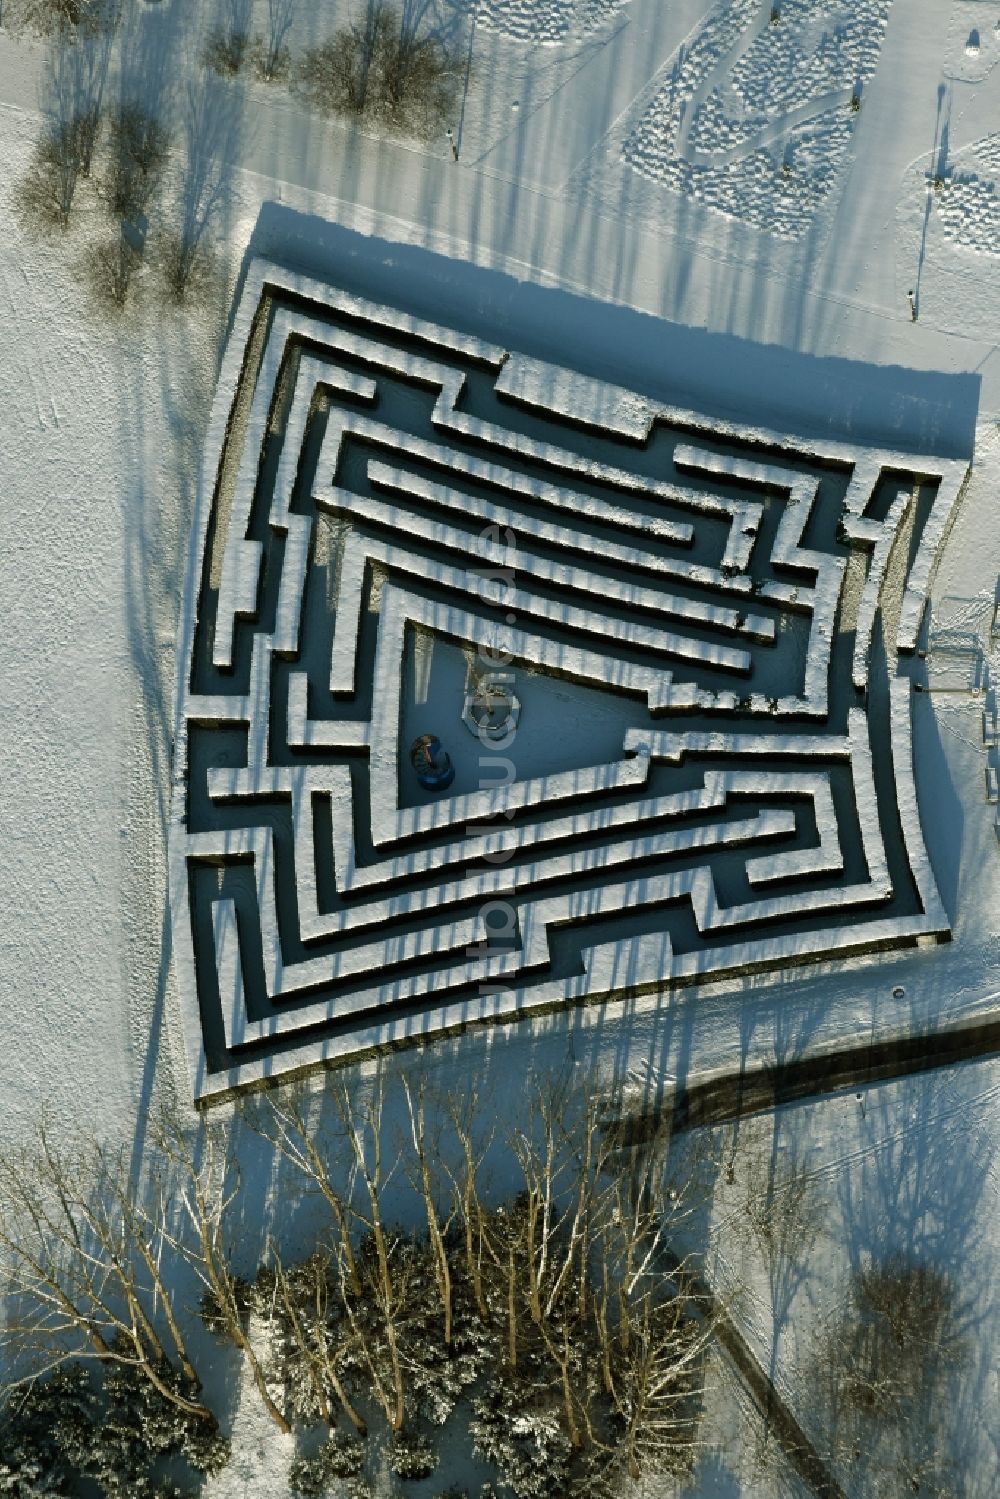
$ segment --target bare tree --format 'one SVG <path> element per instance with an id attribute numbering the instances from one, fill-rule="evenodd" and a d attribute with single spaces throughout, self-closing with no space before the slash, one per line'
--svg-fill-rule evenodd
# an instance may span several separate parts
<path id="1" fill-rule="evenodd" d="M 473 1432 L 478 1450 L 495 1460 L 517 1494 L 526 1496 L 574 1481 L 582 1492 L 610 1496 L 640 1477 L 689 1472 L 696 1456 L 705 1360 L 714 1335 L 717 1310 L 698 1278 L 695 1253 L 675 1247 L 695 1217 L 701 1185 L 687 1163 L 668 1170 L 660 1151 L 622 1147 L 608 1124 L 608 1102 L 597 1078 L 558 1082 L 541 1076 L 530 1083 L 520 1126 L 508 1136 L 524 1185 L 509 1208 L 496 1210 L 487 1220 L 486 1301 L 503 1326 L 504 1361 L 500 1410 L 488 1397 L 476 1396 Z M 507 1405 L 536 1411 L 520 1442 L 513 1441 L 503 1422 Z"/>
<path id="2" fill-rule="evenodd" d="M 44 227 L 67 228 L 79 181 L 90 176 L 95 147 L 100 133 L 103 95 L 111 47 L 110 32 L 79 36 L 61 31 L 54 39 L 48 52 L 44 81 L 46 120 L 28 173 L 21 186 L 20 203 L 29 220 Z"/>
<path id="3" fill-rule="evenodd" d="M 696 1229 L 705 1203 L 704 1160 L 688 1140 L 675 1148 L 665 1133 L 651 1145 L 637 1145 L 600 1165 L 610 1179 L 610 1192 L 598 1201 L 589 1256 L 597 1267 L 593 1314 L 603 1389 L 614 1411 L 613 1440 L 590 1427 L 595 1452 L 590 1466 L 603 1490 L 614 1493 L 623 1478 L 678 1476 L 691 1471 L 699 1449 L 700 1409 L 708 1355 L 715 1339 L 722 1304 L 706 1290 Z"/>
<path id="4" fill-rule="evenodd" d="M 771 1332 L 768 1374 L 769 1389 L 775 1389 L 782 1338 L 796 1295 L 810 1272 L 810 1255 L 824 1219 L 824 1199 L 809 1161 L 807 1144 L 795 1130 L 782 1139 L 780 1115 L 743 1123 L 739 1132 L 740 1148 L 744 1163 L 742 1220 L 765 1266 L 770 1290 Z M 771 1410 L 765 1411 L 765 1434 L 769 1429 Z"/>
<path id="5" fill-rule="evenodd" d="M 508 1358 L 512 1369 L 516 1369 L 523 1342 L 530 1349 L 532 1335 L 538 1336 L 558 1374 L 567 1434 L 574 1450 L 586 1446 L 588 1391 L 578 1376 L 583 1327 L 590 1317 L 589 1264 L 592 1235 L 607 1201 L 607 1186 L 601 1174 L 610 1149 L 601 1129 L 599 1094 L 589 1086 L 582 1096 L 547 1077 L 531 1080 L 523 1123 L 507 1137 L 523 1176 L 524 1188 L 517 1200 L 518 1212 L 506 1220 L 514 1231 L 507 1243 Z M 526 1305 L 531 1326 L 526 1336 L 519 1311 Z"/>
<path id="6" fill-rule="evenodd" d="M 100 31 L 67 37 L 64 33 L 57 37 L 50 48 L 47 63 L 45 87 L 47 109 L 52 117 L 61 123 L 73 121 L 78 132 L 82 177 L 90 176 L 93 153 L 99 136 L 105 89 L 113 40 L 111 30 Z"/>
<path id="7" fill-rule="evenodd" d="M 423 1078 L 414 1087 L 404 1075 L 401 1079 L 410 1124 L 414 1166 L 412 1175 L 424 1206 L 429 1241 L 432 1250 L 435 1280 L 442 1308 L 444 1350 L 450 1355 L 453 1342 L 453 1294 L 451 1270 L 445 1240 L 452 1228 L 456 1214 L 454 1205 L 447 1213 L 442 1208 L 443 1186 L 438 1131 L 432 1138 L 427 1125 L 426 1086 Z"/>
<path id="8" fill-rule="evenodd" d="M 847 1375 L 849 1400 L 854 1404 L 883 1414 L 917 1392 L 929 1369 L 954 1364 L 963 1352 L 952 1328 L 956 1296 L 949 1274 L 935 1266 L 896 1255 L 858 1271 L 851 1286 L 855 1320 L 854 1350 Z"/>
<path id="9" fill-rule="evenodd" d="M 135 220 L 146 211 L 159 186 L 169 153 L 169 134 L 166 127 L 137 100 L 124 100 L 111 113 L 109 121 L 109 165 L 103 188 L 109 214 L 123 220 Z"/>
<path id="10" fill-rule="evenodd" d="M 817 1350 L 812 1375 L 816 1390 L 812 1402 L 819 1413 L 831 1464 L 845 1474 L 857 1474 L 859 1457 L 864 1456 L 862 1494 L 880 1499 L 906 1492 L 950 1497 L 965 1482 L 954 1466 L 948 1416 L 956 1403 L 953 1385 L 967 1352 L 959 1327 L 961 1314 L 956 1287 L 949 1272 L 930 1262 L 894 1252 L 855 1271 L 847 1303 L 830 1324 Z"/>
<path id="11" fill-rule="evenodd" d="M 422 31 L 419 12 L 404 9 L 402 15 L 391 12 L 391 28 L 387 31 L 388 41 L 379 59 L 381 79 L 379 110 L 390 125 L 422 137 L 427 137 L 444 124 L 466 65 L 440 38 Z"/>
<path id="12" fill-rule="evenodd" d="M 444 1155 L 440 1160 L 450 1182 L 455 1216 L 460 1226 L 464 1257 L 464 1267 L 478 1314 L 485 1323 L 490 1317 L 484 1286 L 484 1260 L 490 1249 L 487 1228 L 488 1214 L 481 1197 L 480 1175 L 495 1136 L 495 1124 L 491 1123 L 484 1130 L 475 1094 L 471 1091 L 465 1094 L 449 1093 L 444 1104 L 453 1133 L 460 1149 L 460 1159 L 457 1167 L 450 1167 Z"/>
<path id="13" fill-rule="evenodd" d="M 438 1154 L 440 1124 L 431 1125 L 424 1081 L 398 1083 L 410 1129 L 390 1149 L 385 1112 L 387 1092 L 398 1080 L 382 1074 L 365 1095 L 356 1097 L 339 1081 L 310 1103 L 294 1092 L 269 1094 L 248 1107 L 249 1118 L 326 1202 L 332 1218 L 323 1306 L 324 1325 L 341 1384 L 363 1387 L 373 1396 L 391 1432 L 399 1433 L 419 1407 L 441 1422 L 478 1368 L 470 1323 L 479 1319 L 452 1259 L 451 1230 L 459 1213 Z M 387 1220 L 385 1202 L 402 1176 L 399 1165 L 405 1156 L 405 1171 L 423 1206 L 427 1240 L 423 1243 Z M 332 1379 L 329 1386 L 343 1406 Z"/>
<path id="14" fill-rule="evenodd" d="M 204 1289 L 204 1302 L 211 1324 L 242 1353 L 263 1403 L 274 1424 L 287 1435 L 291 1425 L 271 1395 L 260 1358 L 255 1350 L 249 1330 L 246 1285 L 234 1268 L 234 1247 L 231 1239 L 230 1210 L 239 1190 L 239 1177 L 229 1139 L 221 1129 L 203 1125 L 195 1141 L 178 1118 L 167 1111 L 153 1124 L 152 1135 L 165 1157 L 174 1163 L 178 1173 L 177 1197 L 186 1221 L 186 1232 L 179 1230 L 172 1243 L 194 1270 Z"/>
<path id="15" fill-rule="evenodd" d="M 230 119 L 214 100 L 202 80 L 192 80 L 188 82 L 182 125 L 184 151 L 178 221 L 160 236 L 159 260 L 167 293 L 172 301 L 179 303 L 204 294 L 212 283 L 212 257 L 204 241 L 224 199 L 225 185 L 224 156 L 228 141 Z"/>
<path id="16" fill-rule="evenodd" d="M 816 1239 L 822 1218 L 822 1204 L 814 1177 L 810 1172 L 801 1142 L 793 1138 L 780 1162 L 766 1159 L 755 1150 L 747 1161 L 744 1186 L 744 1210 L 748 1226 L 769 1265 L 782 1266 L 805 1257 Z"/>
<path id="17" fill-rule="evenodd" d="M 249 27 L 252 14 L 252 0 L 222 0 L 219 21 L 209 34 L 203 55 L 204 64 L 222 76 L 235 77 L 241 70 L 246 59 L 249 42 Z"/>
<path id="18" fill-rule="evenodd" d="M 141 1376 L 160 1396 L 190 1416 L 214 1425 L 214 1417 L 197 1395 L 200 1385 L 176 1316 L 164 1256 L 172 1260 L 165 1188 L 154 1181 L 143 1194 L 129 1175 L 123 1158 L 95 1145 L 71 1154 L 56 1149 L 44 1127 L 40 1128 L 38 1149 L 0 1159 L 0 1238 L 11 1310 L 4 1327 L 4 1341 L 13 1356 L 29 1353 L 51 1364 L 88 1357 L 105 1364 L 127 1366 Z M 167 1325 L 163 1334 L 156 1323 L 161 1316 Z"/>
<path id="19" fill-rule="evenodd" d="M 133 276 L 142 259 L 141 255 L 123 232 L 96 241 L 87 250 L 84 259 L 84 270 L 97 304 L 121 312 L 126 305 Z"/>
<path id="20" fill-rule="evenodd" d="M 362 1094 L 338 1077 L 320 1094 L 270 1092 L 247 1106 L 248 1117 L 323 1198 L 331 1212 L 329 1246 L 306 1265 L 285 1268 L 277 1255 L 257 1286 L 281 1326 L 285 1379 L 296 1384 L 295 1407 L 334 1421 L 342 1411 L 359 1432 L 359 1399 L 366 1394 L 380 1409 L 405 1472 L 426 1471 L 427 1446 L 411 1423 L 420 1413 L 445 1421 L 462 1390 L 472 1391 L 475 1445 L 520 1497 L 553 1492 L 571 1480 L 596 1497 L 617 1494 L 635 1478 L 688 1472 L 697 1453 L 701 1390 L 719 1309 L 698 1276 L 698 1254 L 683 1239 L 696 1222 L 703 1185 L 689 1158 L 668 1149 L 625 1148 L 608 1125 L 606 1094 L 596 1079 L 533 1078 L 523 1093 L 518 1121 L 501 1137 L 522 1183 L 512 1202 L 490 1207 L 483 1198 L 483 1164 L 496 1134 L 495 1121 L 482 1118 L 473 1097 L 436 1096 L 425 1075 L 380 1073 Z M 404 1177 L 413 1187 L 425 1227 L 419 1236 L 401 1231 L 389 1218 L 389 1204 Z M 401 1103 L 406 1129 L 390 1150 L 388 1132 L 396 1103 Z"/>
<path id="21" fill-rule="evenodd" d="M 370 110 L 378 88 L 378 62 L 390 42 L 393 19 L 385 5 L 367 5 L 363 20 L 350 22 L 326 42 L 309 49 L 302 56 L 296 73 L 296 86 L 310 104 L 322 112 L 362 117 Z"/>
<path id="22" fill-rule="evenodd" d="M 268 26 L 266 34 L 257 34 L 254 40 L 253 57 L 256 76 L 260 81 L 269 82 L 281 80 L 287 77 L 290 69 L 290 58 L 287 40 L 294 16 L 296 0 L 267 0 Z"/>
<path id="23" fill-rule="evenodd" d="M 182 228 L 168 228 L 158 236 L 158 264 L 168 300 L 176 304 L 200 302 L 208 296 L 217 273 L 215 262 L 199 235 L 187 232 Z"/>
<path id="24" fill-rule="evenodd" d="M 307 50 L 300 61 L 296 81 L 297 89 L 312 106 L 322 111 L 361 118 L 420 136 L 427 136 L 443 122 L 464 72 L 461 60 L 437 37 L 422 29 L 420 16 L 402 15 L 385 0 L 369 0 L 363 18 L 340 29 L 330 40 Z"/>
<path id="25" fill-rule="evenodd" d="M 357 1194 L 348 1198 L 347 1208 L 371 1249 L 366 1266 L 369 1292 L 381 1318 L 389 1364 L 389 1381 L 365 1347 L 375 1392 L 392 1432 L 401 1431 L 406 1415 L 404 1372 L 399 1348 L 398 1319 L 405 1305 L 404 1286 L 397 1272 L 394 1240 L 383 1213 L 383 1198 L 396 1170 L 398 1158 L 386 1161 L 383 1121 L 385 1100 L 385 1081 L 380 1073 L 369 1097 L 356 1103 L 342 1081 L 334 1085 L 333 1094 L 342 1125 L 344 1141 L 353 1158 L 354 1181 L 360 1184 Z M 349 1298 L 344 1304 L 357 1332 L 361 1333 Z"/>
<path id="26" fill-rule="evenodd" d="M 343 1263 L 347 1285 L 352 1296 L 360 1295 L 362 1285 L 351 1241 L 351 1218 L 346 1202 L 353 1189 L 354 1169 L 349 1170 L 346 1187 L 336 1186 L 330 1162 L 340 1159 L 336 1150 L 336 1140 L 329 1139 L 315 1123 L 307 1103 L 308 1095 L 294 1086 L 264 1094 L 261 1099 L 250 1099 L 245 1108 L 246 1121 L 279 1151 L 323 1197 L 334 1219 L 337 1235 L 336 1253 Z"/>
<path id="27" fill-rule="evenodd" d="M 27 220 L 42 227 L 64 229 L 68 227 L 72 207 L 84 163 L 86 134 L 81 122 L 72 120 L 61 123 L 46 125 L 34 153 L 28 172 L 19 187 L 19 204 Z"/>
<path id="28" fill-rule="evenodd" d="M 329 1257 L 319 1251 L 287 1271 L 277 1250 L 272 1248 L 270 1272 L 262 1279 L 273 1282 L 270 1317 L 283 1328 L 286 1366 L 304 1371 L 307 1384 L 307 1398 L 295 1401 L 300 1413 L 319 1416 L 332 1427 L 337 1423 L 337 1408 L 331 1400 L 331 1392 L 359 1436 L 367 1436 L 367 1424 L 350 1397 L 341 1371 L 345 1350 L 343 1338 L 339 1335 L 339 1283 Z"/>

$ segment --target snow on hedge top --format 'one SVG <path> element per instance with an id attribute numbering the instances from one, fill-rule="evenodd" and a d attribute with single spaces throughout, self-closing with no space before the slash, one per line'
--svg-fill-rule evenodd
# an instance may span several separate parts
<path id="1" fill-rule="evenodd" d="M 923 845 L 910 754 L 911 685 L 896 656 L 913 652 L 930 570 L 965 474 L 962 464 L 714 423 L 258 262 L 250 271 L 223 366 L 197 514 L 181 641 L 170 862 L 174 938 L 198 1096 L 370 1048 L 583 1001 L 605 1001 L 812 958 L 942 937 L 949 931 Z M 843 583 L 851 559 L 864 580 L 850 596 Z"/>

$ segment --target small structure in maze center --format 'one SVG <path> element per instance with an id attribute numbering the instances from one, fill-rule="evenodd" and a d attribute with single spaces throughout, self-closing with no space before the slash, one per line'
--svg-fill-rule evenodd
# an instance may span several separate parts
<path id="1" fill-rule="evenodd" d="M 495 673 L 480 675 L 471 672 L 464 699 L 462 721 L 473 736 L 487 743 L 509 742 L 515 733 L 520 719 L 521 703 L 510 687 L 513 678 L 510 673 Z"/>
<path id="2" fill-rule="evenodd" d="M 454 780 L 455 770 L 450 758 L 436 735 L 425 734 L 418 737 L 410 747 L 410 761 L 420 784 L 425 790 L 434 792 L 446 790 Z"/>

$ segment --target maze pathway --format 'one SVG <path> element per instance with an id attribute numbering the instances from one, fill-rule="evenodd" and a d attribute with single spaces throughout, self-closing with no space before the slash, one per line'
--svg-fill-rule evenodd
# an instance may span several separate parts
<path id="1" fill-rule="evenodd" d="M 922 838 L 911 756 L 912 657 L 933 565 L 966 474 L 962 462 L 791 438 L 708 421 L 257 261 L 248 272 L 221 371 L 197 509 L 182 625 L 170 846 L 172 929 L 197 1099 L 362 1051 L 554 1008 L 641 995 L 666 1006 L 677 985 L 949 936 Z M 424 732 L 438 735 L 456 770 L 447 790 L 425 792 L 410 763 L 409 745 Z M 517 712 L 478 738 L 462 715 L 490 683 Z"/>

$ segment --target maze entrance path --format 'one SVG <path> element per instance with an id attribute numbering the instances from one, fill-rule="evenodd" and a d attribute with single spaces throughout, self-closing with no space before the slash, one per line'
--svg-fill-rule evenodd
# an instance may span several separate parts
<path id="1" fill-rule="evenodd" d="M 666 1006 L 678 986 L 825 957 L 946 939 L 950 931 L 924 847 L 912 770 L 910 657 L 915 650 L 931 571 L 965 477 L 964 463 L 781 436 L 708 421 L 257 261 L 249 270 L 221 371 L 195 525 L 181 639 L 170 858 L 173 935 L 197 1098 L 367 1050 L 555 1008 L 646 994 Z M 424 791 L 409 760 L 412 740 L 436 733 L 456 768 L 447 789 Z M 469 700 L 492 688 L 506 705 L 497 732 L 472 735 Z"/>

